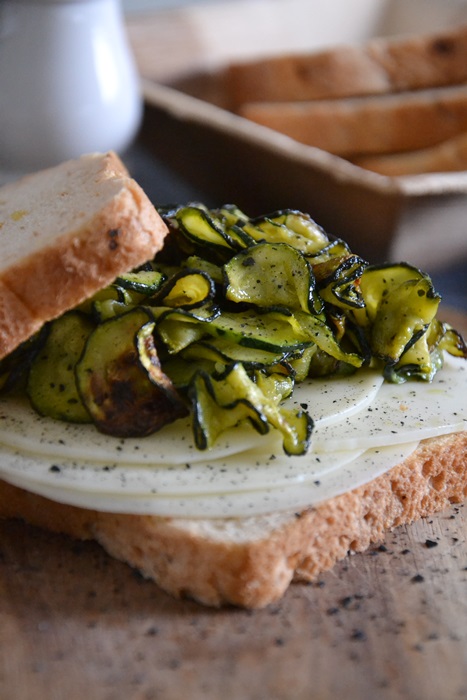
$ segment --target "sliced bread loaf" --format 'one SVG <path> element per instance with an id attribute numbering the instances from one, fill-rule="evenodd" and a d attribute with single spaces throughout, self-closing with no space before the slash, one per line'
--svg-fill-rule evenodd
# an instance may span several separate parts
<path id="1" fill-rule="evenodd" d="M 239 111 L 241 115 L 253 121 L 287 135 L 298 141 L 344 157 L 350 157 L 356 154 L 376 154 L 409 151 L 433 146 L 467 130 L 467 87 L 463 85 L 453 87 L 368 97 L 302 102 L 259 102 L 244 104 Z"/>

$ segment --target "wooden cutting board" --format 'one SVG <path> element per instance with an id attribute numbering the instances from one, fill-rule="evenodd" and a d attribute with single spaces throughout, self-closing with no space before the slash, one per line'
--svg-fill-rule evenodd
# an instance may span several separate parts
<path id="1" fill-rule="evenodd" d="M 255 612 L 234 609 L 210 610 L 190 601 L 175 601 L 123 564 L 112 559 L 93 543 L 78 543 L 13 522 L 0 524 L 0 700 L 182 700 L 311 700 L 363 700 L 454 700 L 467 697 L 467 521 L 465 507 L 457 505 L 435 516 L 389 534 L 384 543 L 363 554 L 349 557 L 313 584 L 293 584 L 281 602 Z M 467 329 L 466 317 L 456 312 L 447 314 L 457 327 Z"/>

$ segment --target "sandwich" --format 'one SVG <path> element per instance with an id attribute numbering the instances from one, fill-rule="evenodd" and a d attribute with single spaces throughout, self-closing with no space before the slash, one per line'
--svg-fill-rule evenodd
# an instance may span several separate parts
<path id="1" fill-rule="evenodd" d="M 130 564 L 173 596 L 191 598 L 209 606 L 232 605 L 259 609 L 279 599 L 293 580 L 312 580 L 344 557 L 382 539 L 388 530 L 464 500 L 467 486 L 467 434 L 464 402 L 467 348 L 460 334 L 437 315 L 440 299 L 427 275 L 408 263 L 369 265 L 340 239 L 330 238 L 308 214 L 286 209 L 252 219 L 233 204 L 211 210 L 199 203 L 154 208 L 114 153 L 89 155 L 29 176 L 0 190 L 0 232 L 5 252 L 1 274 L 0 373 L 0 515 L 77 538 L 97 540 L 109 554 Z"/>

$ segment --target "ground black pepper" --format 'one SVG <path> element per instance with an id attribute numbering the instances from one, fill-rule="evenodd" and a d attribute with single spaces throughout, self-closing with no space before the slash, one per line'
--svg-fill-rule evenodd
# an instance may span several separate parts
<path id="1" fill-rule="evenodd" d="M 356 629 L 352 631 L 351 638 L 351 639 L 357 641 L 365 641 L 367 637 L 364 631 L 362 630 Z"/>

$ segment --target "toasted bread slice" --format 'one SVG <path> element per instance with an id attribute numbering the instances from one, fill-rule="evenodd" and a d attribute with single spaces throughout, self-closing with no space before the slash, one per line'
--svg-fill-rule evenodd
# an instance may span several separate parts
<path id="1" fill-rule="evenodd" d="M 229 604 L 251 608 L 261 608 L 279 599 L 293 580 L 312 580 L 351 552 L 363 551 L 373 542 L 381 541 L 388 530 L 446 508 L 449 504 L 463 502 L 467 489 L 467 431 L 424 441 L 408 459 L 368 484 L 301 512 L 287 512 L 253 517 L 222 519 L 187 519 L 102 513 L 53 502 L 0 481 L 0 517 L 21 519 L 33 525 L 81 539 L 95 539 L 113 556 L 139 569 L 144 576 L 154 580 L 166 591 L 177 597 L 189 597 L 210 606 Z"/>
<path id="2" fill-rule="evenodd" d="M 2 250 L 0 265 L 0 358 L 6 355 L 38 330 L 43 324 L 78 304 L 109 283 L 119 274 L 151 259 L 162 246 L 167 229 L 152 204 L 137 183 L 130 178 L 122 162 L 114 153 L 88 155 L 23 178 L 0 188 L 0 239 Z"/>
<path id="3" fill-rule="evenodd" d="M 395 38 L 378 38 L 361 45 L 351 46 L 335 46 L 328 49 L 276 56 L 233 64 L 228 68 L 226 79 L 230 102 L 236 106 L 253 101 L 303 101 L 319 99 L 331 99 L 353 96 L 390 93 L 459 84 L 467 81 L 467 26 L 464 25 L 435 33 L 414 35 Z"/>
<path id="4" fill-rule="evenodd" d="M 275 103 L 269 102 L 244 104 L 239 111 L 241 115 L 253 121 L 285 134 L 298 141 L 344 157 L 411 151 L 436 145 L 467 130 L 467 87 L 463 85 L 452 87 L 367 97 L 320 101 Z"/>
<path id="5" fill-rule="evenodd" d="M 358 157 L 352 160 L 356 165 L 380 174 L 393 177 L 425 173 L 462 171 L 467 169 L 467 131 L 461 134 L 429 148 L 399 153 L 395 153 Z"/>

